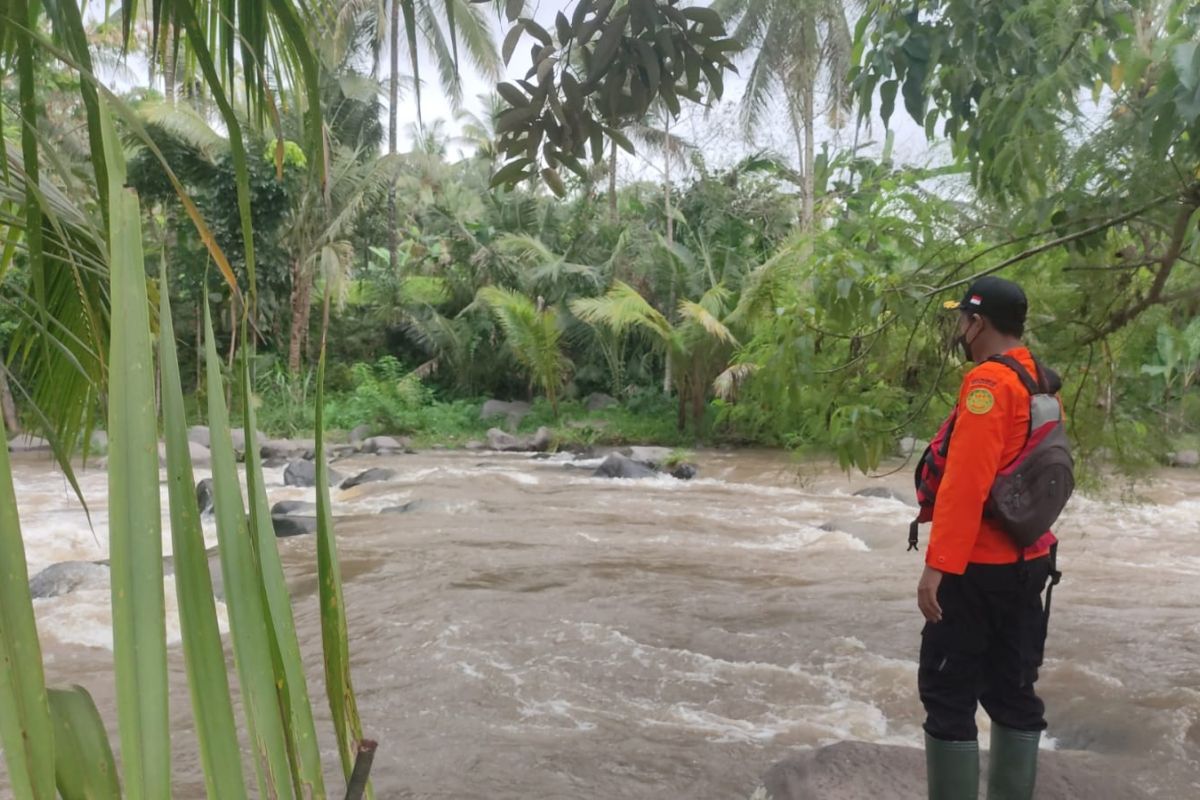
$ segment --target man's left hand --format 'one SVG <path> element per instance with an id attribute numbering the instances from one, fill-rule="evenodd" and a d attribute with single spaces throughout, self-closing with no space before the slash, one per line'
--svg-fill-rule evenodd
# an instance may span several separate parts
<path id="1" fill-rule="evenodd" d="M 918 606 L 927 621 L 934 623 L 940 622 L 943 615 L 937 596 L 943 573 L 929 566 L 925 566 L 919 582 L 917 592 Z"/>

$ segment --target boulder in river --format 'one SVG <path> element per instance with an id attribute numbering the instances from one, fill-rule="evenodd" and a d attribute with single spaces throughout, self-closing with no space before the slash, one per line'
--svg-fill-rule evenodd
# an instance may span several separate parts
<path id="1" fill-rule="evenodd" d="M 205 465 L 211 462 L 211 452 L 208 448 L 198 443 L 189 440 L 188 444 L 190 460 L 195 465 Z M 159 442 L 158 449 L 160 466 L 166 466 L 167 461 L 166 446 L 164 442 Z"/>
<path id="2" fill-rule="evenodd" d="M 313 439 L 280 439 L 278 440 L 268 440 L 261 443 L 260 448 L 260 454 L 263 459 L 294 458 L 306 457 L 316 447 Z"/>
<path id="3" fill-rule="evenodd" d="M 632 479 L 639 479 L 653 477 L 659 473 L 652 467 L 618 453 L 612 453 L 594 470 L 593 477 Z"/>
<path id="4" fill-rule="evenodd" d="M 1200 452 L 1193 450 L 1184 450 L 1177 452 L 1168 454 L 1169 462 L 1172 467 L 1185 468 L 1194 468 L 1200 466 Z"/>
<path id="5" fill-rule="evenodd" d="M 488 447 L 493 450 L 506 452 L 513 451 L 517 451 L 522 449 L 519 438 L 498 428 L 490 428 L 487 433 Z"/>
<path id="6" fill-rule="evenodd" d="M 545 427 L 540 427 L 534 434 L 521 436 L 510 434 L 498 428 L 489 429 L 487 433 L 488 447 L 493 450 L 504 452 L 543 452 L 551 446 L 553 439 L 551 431 Z"/>
<path id="7" fill-rule="evenodd" d="M 927 796 L 925 756 L 922 749 L 860 742 L 840 742 L 791 756 L 771 767 L 762 779 L 762 790 L 756 795 L 770 800 L 860 800 L 864 798 L 923 798 Z M 1039 755 L 1035 800 L 1145 800 L 1148 796 L 1125 778 L 1102 757 L 1091 754 L 1042 750 Z M 981 757 L 981 783 L 986 783 L 987 753 Z"/>
<path id="8" fill-rule="evenodd" d="M 196 490 L 196 498 L 198 509 L 202 515 L 212 512 L 214 508 L 214 497 L 213 482 L 212 478 L 205 478 L 197 483 Z"/>
<path id="9" fill-rule="evenodd" d="M 383 468 L 372 468 L 364 471 L 343 481 L 340 488 L 344 490 L 367 483 L 388 481 L 395 477 L 396 473 L 395 470 Z"/>
<path id="10" fill-rule="evenodd" d="M 411 447 L 411 440 L 404 437 L 397 438 L 388 436 L 374 436 L 364 440 L 362 444 L 362 450 L 366 453 L 381 455 L 400 453 L 404 452 Z"/>
<path id="11" fill-rule="evenodd" d="M 188 429 L 188 440 L 206 447 L 211 447 L 211 437 L 209 428 L 206 426 L 193 426 Z"/>
<path id="12" fill-rule="evenodd" d="M 677 465 L 670 472 L 671 476 L 679 480 L 691 480 L 698 474 L 699 470 L 695 464 L 685 462 Z"/>
<path id="13" fill-rule="evenodd" d="M 305 515 L 315 515 L 316 511 L 316 504 L 304 501 L 286 500 L 275 503 L 272 507 L 270 512 L 272 516 Z"/>
<path id="14" fill-rule="evenodd" d="M 886 499 L 895 500 L 910 505 L 915 505 L 913 498 L 886 486 L 875 485 L 866 487 L 858 490 L 852 494 L 856 497 Z"/>
<path id="15" fill-rule="evenodd" d="M 272 515 L 272 522 L 275 534 L 279 538 L 313 534 L 317 529 L 317 518 L 313 516 L 306 516 L 290 515 L 280 516 Z"/>
<path id="16" fill-rule="evenodd" d="M 491 399 L 483 404 L 480 415 L 480 420 L 487 420 L 500 416 L 506 417 L 509 429 L 514 431 L 523 419 L 530 413 L 531 407 L 529 403 L 521 401 L 507 402 Z"/>
<path id="17" fill-rule="evenodd" d="M 367 438 L 371 436 L 373 430 L 373 426 L 369 424 L 364 424 L 354 427 L 349 433 L 349 442 L 356 447 L 361 447 Z"/>
<path id="18" fill-rule="evenodd" d="M 36 599 L 55 597 L 79 590 L 92 589 L 108 589 L 110 579 L 110 571 L 107 566 L 88 561 L 70 561 L 53 564 L 30 578 L 29 587 L 31 597 Z"/>
<path id="19" fill-rule="evenodd" d="M 8 442 L 9 451 L 14 453 L 48 451 L 52 448 L 49 441 L 41 437 L 34 436 L 30 434 L 19 434 Z"/>
<path id="20" fill-rule="evenodd" d="M 293 460 L 287 464 L 284 470 L 284 482 L 286 486 L 309 487 L 314 487 L 316 482 L 316 466 L 314 462 L 305 460 Z M 331 486 L 335 486 L 345 477 L 333 470 L 328 470 L 328 477 Z"/>

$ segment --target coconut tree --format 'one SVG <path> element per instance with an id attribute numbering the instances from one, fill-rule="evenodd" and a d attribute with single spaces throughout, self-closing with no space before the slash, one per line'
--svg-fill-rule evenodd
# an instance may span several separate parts
<path id="1" fill-rule="evenodd" d="M 682 431 L 690 414 L 694 429 L 698 432 L 703 421 L 705 402 L 714 379 L 724 370 L 737 341 L 723 320 L 727 317 L 730 294 L 722 285 L 711 288 L 697 301 L 683 300 L 677 310 L 678 322 L 671 322 L 630 285 L 617 281 L 603 297 L 576 299 L 570 306 L 573 313 L 586 323 L 607 329 L 614 336 L 623 337 L 637 330 L 653 338 L 669 364 L 673 382 L 678 394 L 678 427 Z"/>
<path id="2" fill-rule="evenodd" d="M 562 330 L 558 313 L 554 307 L 547 307 L 540 296 L 536 302 L 518 292 L 498 287 L 484 287 L 478 291 L 478 301 L 491 310 L 504 332 L 507 344 L 514 357 L 527 373 L 531 384 L 540 387 L 551 404 L 554 415 L 558 416 L 558 396 L 570 372 L 571 362 L 562 350 Z"/>
<path id="3" fill-rule="evenodd" d="M 433 60 L 441 86 L 455 108 L 461 107 L 463 97 L 463 86 L 459 71 L 460 43 L 474 67 L 487 78 L 499 79 L 501 62 L 494 37 L 481 5 L 465 0 L 452 0 L 436 5 L 428 0 L 351 0 L 342 4 L 338 12 L 338 29 L 352 29 L 360 26 L 373 31 L 373 62 L 377 72 L 385 51 L 388 57 L 388 91 L 389 101 L 388 154 L 397 154 L 399 126 L 400 68 L 401 53 L 407 50 L 419 128 L 423 126 L 421 99 L 422 82 L 420 70 L 422 55 Z M 396 270 L 398 239 L 395 191 L 388 194 L 389 234 L 389 266 Z M 343 35 L 337 38 L 349 40 L 353 37 Z"/>
<path id="4" fill-rule="evenodd" d="M 834 127 L 839 126 L 852 101 L 848 78 L 854 38 L 845 14 L 850 0 L 716 0 L 712 7 L 728 21 L 736 21 L 733 37 L 755 53 L 742 100 L 742 121 L 747 131 L 754 131 L 782 95 L 796 142 L 802 182 L 802 223 L 806 229 L 813 225 L 815 194 L 815 122 L 823 111 L 818 107 L 817 92 L 824 87 L 827 103 L 824 110 Z"/>

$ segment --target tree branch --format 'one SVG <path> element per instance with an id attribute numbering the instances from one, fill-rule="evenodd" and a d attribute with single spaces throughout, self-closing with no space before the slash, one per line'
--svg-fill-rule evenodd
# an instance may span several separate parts
<path id="1" fill-rule="evenodd" d="M 1178 197 L 1180 193 L 1171 193 L 1157 198 L 1144 205 L 1117 217 L 1108 219 L 1077 232 L 1062 236 L 1021 252 L 1005 260 L 994 266 L 970 276 L 940 286 L 926 293 L 927 298 L 948 290 L 969 285 L 979 278 L 998 272 L 1008 267 L 1037 255 L 1106 230 L 1135 218 L 1160 205 Z M 1189 206 L 1194 210 L 1195 206 Z"/>
<path id="2" fill-rule="evenodd" d="M 1181 206 L 1174 223 L 1168 248 L 1159 261 L 1161 265 L 1149 290 L 1144 297 L 1112 315 L 1107 323 L 1085 340 L 1083 344 L 1090 344 L 1119 330 L 1152 306 L 1165 304 L 1188 298 L 1200 291 L 1200 287 L 1167 295 L 1163 293 L 1172 271 L 1181 254 L 1191 218 L 1198 208 L 1197 202 L 1193 199 Z"/>

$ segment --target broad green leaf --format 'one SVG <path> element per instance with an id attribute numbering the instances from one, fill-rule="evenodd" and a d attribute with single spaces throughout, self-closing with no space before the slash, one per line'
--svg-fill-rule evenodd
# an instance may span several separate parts
<path id="1" fill-rule="evenodd" d="M 285 725 L 274 679 L 268 611 L 247 524 L 224 397 L 220 358 L 216 349 L 210 310 L 205 302 L 206 359 L 214 505 L 226 603 L 246 722 L 258 777 L 260 796 L 290 800 L 294 797 Z"/>
<path id="2" fill-rule="evenodd" d="M 3 419 L 0 414 L 0 664 L 0 741 L 8 768 L 8 778 L 17 798 L 33 800 L 51 800 L 55 799 L 54 742 L 43 672 L 41 653 L 29 589 L 28 574 Z"/>
<path id="3" fill-rule="evenodd" d="M 887 125 L 894 111 L 897 92 L 899 87 L 899 82 L 895 79 L 889 79 L 882 84 L 880 88 L 881 105 L 880 106 L 880 116 L 885 125 Z"/>
<path id="4" fill-rule="evenodd" d="M 1177 45 L 1172 49 L 1171 56 L 1172 63 L 1175 69 L 1180 84 L 1189 91 L 1195 90 L 1200 79 L 1200 73 L 1197 69 L 1196 58 L 1199 45 L 1196 41 L 1188 41 Z"/>
<path id="5" fill-rule="evenodd" d="M 159 347 L 163 423 L 167 460 L 167 477 L 176 587 L 183 649 L 197 737 L 208 797 L 214 798 L 246 798 L 246 787 L 226 668 L 225 654 L 218 623 L 209 563 L 197 501 L 169 296 L 165 264 L 160 278 Z"/>
<path id="6" fill-rule="evenodd" d="M 326 689 L 345 777 L 349 780 L 353 767 L 354 754 L 363 735 L 350 673 L 350 660 L 344 598 L 330 501 L 328 467 L 325 459 L 323 414 L 324 402 L 325 350 L 322 345 L 317 372 L 316 459 L 317 551 L 319 595 Z M 368 786 L 367 795 L 373 797 L 373 791 Z"/>
<path id="7" fill-rule="evenodd" d="M 112 313 L 108 411 L 109 535 L 114 651 L 118 714 L 125 793 L 132 800 L 156 800 L 170 795 L 170 742 L 161 523 L 153 356 L 139 205 L 136 193 L 124 186 L 125 171 L 121 147 L 105 105 L 100 106 L 110 185 L 110 273 Z"/>
<path id="8" fill-rule="evenodd" d="M 120 800 L 121 796 L 116 767 L 104 724 L 89 693 L 83 687 L 75 686 L 68 690 L 49 690 L 49 701 L 54 724 L 54 764 L 58 789 L 62 800 Z"/>

